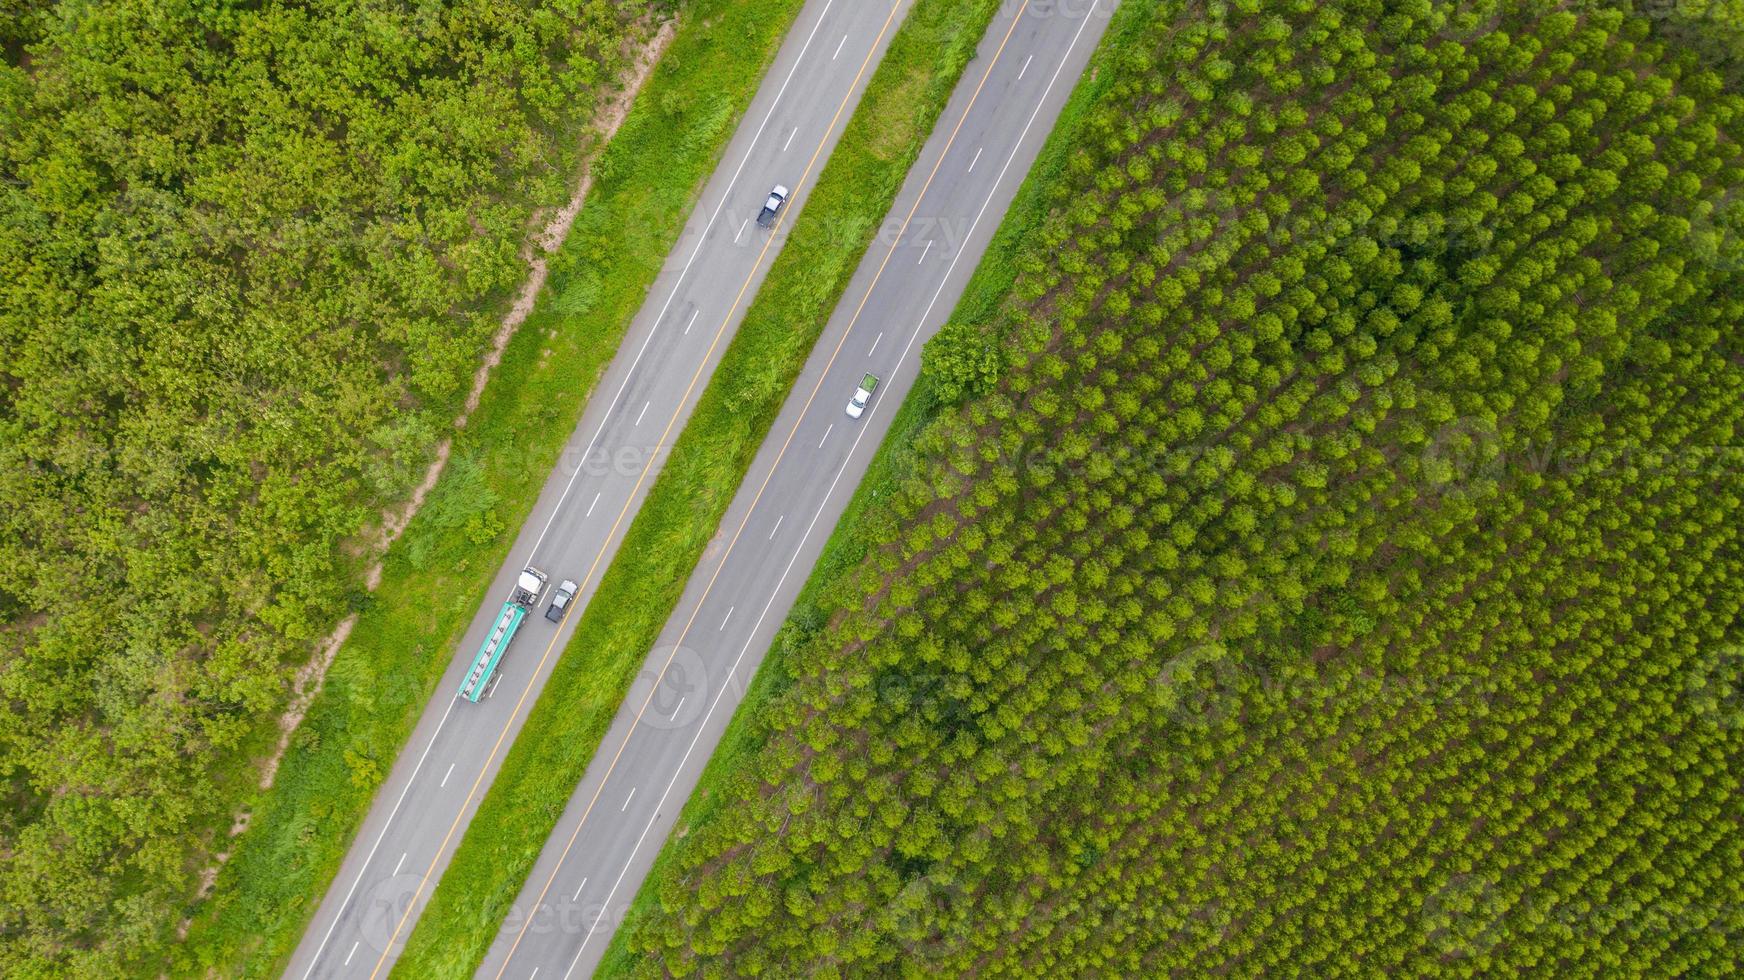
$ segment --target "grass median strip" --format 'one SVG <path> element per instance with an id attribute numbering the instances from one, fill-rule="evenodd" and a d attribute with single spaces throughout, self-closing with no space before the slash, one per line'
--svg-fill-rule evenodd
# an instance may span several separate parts
<path id="1" fill-rule="evenodd" d="M 179 948 L 172 972 L 263 977 L 280 971 L 334 876 L 388 769 L 406 742 L 573 428 L 644 298 L 804 0 L 692 0 L 679 7 L 680 25 L 664 58 L 595 168 L 595 183 L 551 270 L 548 292 L 511 342 L 468 426 L 456 436 L 448 468 L 411 525 L 387 555 L 383 579 L 374 595 L 360 596 L 358 622 L 327 673 L 324 688 L 298 729 L 272 789 L 263 793 L 234 852 Z"/>
<path id="2" fill-rule="evenodd" d="M 744 775 L 744 763 L 761 746 L 766 730 L 759 721 L 760 710 L 791 685 L 786 656 L 814 639 L 840 604 L 837 592 L 880 534 L 867 516 L 870 503 L 896 491 L 900 481 L 913 472 L 914 440 L 947 401 L 939 394 L 936 374 L 924 368 L 898 411 L 889 430 L 754 680 L 676 824 L 683 834 L 714 818 L 717 800 L 736 796 L 722 790 L 728 780 Z M 1128 0 L 1111 26 L 1087 72 L 1059 116 L 1052 134 L 1013 202 L 952 315 L 952 321 L 979 331 L 989 331 L 1015 280 L 1023 243 L 1040 225 L 1055 202 L 1051 192 L 1069 161 L 1087 112 L 1114 77 L 1103 69 L 1128 52 L 1153 4 L 1150 0 Z M 600 978 L 629 976 L 639 959 L 628 943 L 639 924 L 648 923 L 663 895 L 686 887 L 669 849 L 663 848 L 596 972 Z"/>
<path id="3" fill-rule="evenodd" d="M 999 0 L 919 0 L 894 38 L 773 268 L 634 522 L 529 718 L 524 736 L 512 748 L 395 967 L 397 976 L 467 976 L 486 953 L 552 829 L 678 599 L 799 372 L 992 18 Z"/>

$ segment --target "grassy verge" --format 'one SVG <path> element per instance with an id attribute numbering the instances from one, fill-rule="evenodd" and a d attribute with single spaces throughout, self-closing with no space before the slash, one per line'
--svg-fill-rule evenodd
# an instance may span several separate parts
<path id="1" fill-rule="evenodd" d="M 549 292 L 511 343 L 469 425 L 456 438 L 449 467 L 419 514 L 388 555 L 382 584 L 372 596 L 359 596 L 360 616 L 281 766 L 275 787 L 254 801 L 251 823 L 176 953 L 170 972 L 260 977 L 282 968 L 350 845 L 386 772 L 410 733 L 572 430 L 596 382 L 644 298 L 803 0 L 690 0 L 673 42 L 596 169 L 596 184 L 552 268 Z"/>
<path id="2" fill-rule="evenodd" d="M 986 29 L 999 0 L 919 0 L 892 41 L 782 252 L 643 506 L 533 711 L 524 736 L 515 743 L 395 968 L 397 976 L 467 976 L 481 960 L 713 534 L 775 416 Z"/>
<path id="3" fill-rule="evenodd" d="M 786 658 L 820 630 L 837 607 L 837 587 L 864 556 L 879 532 L 865 519 L 872 502 L 892 492 L 912 470 L 914 440 L 941 408 L 935 377 L 924 369 L 903 404 L 788 617 L 676 824 L 682 833 L 713 818 L 717 800 L 732 795 L 718 792 L 760 748 L 764 730 L 758 721 L 762 708 L 792 683 Z M 1041 224 L 1052 205 L 1053 188 L 1069 160 L 1088 112 L 1113 78 L 1104 68 L 1126 53 L 1155 4 L 1146 0 L 1129 0 L 1118 12 L 1084 78 L 1064 107 L 1050 137 L 1003 220 L 953 314 L 953 320 L 990 329 L 1017 276 L 1016 263 L 1028 238 Z M 663 849 L 597 971 L 596 977 L 628 976 L 637 957 L 627 943 L 637 924 L 656 912 L 662 890 L 684 887 L 670 849 Z"/>

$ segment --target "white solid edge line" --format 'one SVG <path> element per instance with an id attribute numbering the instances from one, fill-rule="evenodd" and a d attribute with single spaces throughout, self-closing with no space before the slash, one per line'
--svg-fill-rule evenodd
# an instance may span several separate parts
<path id="1" fill-rule="evenodd" d="M 767 126 L 780 104 L 800 65 L 833 5 L 834 0 L 825 0 L 824 7 L 770 106 L 715 210 L 675 283 L 667 300 L 613 399 L 612 406 L 621 398 L 635 370 L 671 304 L 678 294 L 678 290 L 707 240 L 708 231 L 716 222 Z M 388 816 L 344 900 L 336 910 L 332 923 L 313 953 L 303 978 L 307 980 L 313 973 L 338 923 L 342 919 L 375 854 L 396 816 L 432 747 L 442 731 L 454 705 L 453 698 L 449 704 Z M 533 557 L 549 532 L 565 499 L 582 471 L 580 467 L 571 478 L 529 553 Z M 582 458 L 591 453 L 611 414 L 610 406 Z"/>
<path id="2" fill-rule="evenodd" d="M 459 700 L 457 696 L 450 700 L 430 740 L 425 747 L 388 815 L 381 830 L 366 856 L 345 898 L 337 908 L 326 933 L 314 952 L 303 976 L 305 980 L 312 974 L 335 930 L 355 895 L 356 891 L 407 796 L 455 704 Z"/>
<path id="3" fill-rule="evenodd" d="M 1089 22 L 1101 0 L 1093 0 L 1091 6 L 1067 50 L 1067 58 L 1063 58 L 1033 111 L 1001 173 L 996 179 L 974 222 L 964 237 L 966 242 L 972 237 L 1024 143 L 1040 112 Z M 774 588 L 748 639 L 726 676 L 730 680 L 737 672 L 775 598 L 797 560 L 805 542 L 810 536 L 834 492 L 867 429 L 862 427 L 817 511 Z M 669 794 L 688 761 L 715 710 L 731 685 L 724 682 L 698 726 L 697 732 L 657 804 L 655 818 L 651 819 L 639 837 L 602 906 L 609 907 L 632 862 L 658 818 Z M 948 283 L 955 268 L 964 253 L 960 251 L 954 259 L 906 345 L 902 356 L 892 374 L 893 378 L 900 369 L 901 361 L 906 359 L 921 329 Z M 604 914 L 602 913 L 590 928 L 564 976 L 564 980 L 568 980 Z M 876 411 L 877 406 L 872 406 L 870 410 Z"/>

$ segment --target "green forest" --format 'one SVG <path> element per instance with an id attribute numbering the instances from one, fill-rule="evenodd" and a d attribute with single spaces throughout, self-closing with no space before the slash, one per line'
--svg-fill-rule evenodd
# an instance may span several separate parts
<path id="1" fill-rule="evenodd" d="M 459 410 L 511 292 L 527 274 L 521 251 L 537 215 L 569 198 L 595 113 L 657 5 L 619 0 L 459 0 L 442 4 L 13 1 L 0 5 L 0 570 L 0 973 L 116 977 L 158 957 L 174 939 L 276 739 L 294 674 L 346 613 L 365 603 L 364 571 L 377 553 L 382 510 L 406 499 Z M 468 532 L 481 545 L 503 532 L 487 516 Z"/>
<path id="2" fill-rule="evenodd" d="M 1040 175 L 1038 225 L 1018 244 L 991 315 L 962 315 L 928 346 L 921 385 L 838 537 L 810 596 L 785 632 L 643 893 L 606 971 L 641 976 L 1736 976 L 1744 966 L 1744 444 L 1744 108 L 1722 32 L 1703 26 L 1720 4 L 1621 6 L 1548 0 L 1126 0 L 1058 171 Z"/>

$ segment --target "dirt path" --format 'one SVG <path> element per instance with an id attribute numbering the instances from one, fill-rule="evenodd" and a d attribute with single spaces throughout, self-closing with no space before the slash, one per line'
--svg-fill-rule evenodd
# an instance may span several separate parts
<path id="1" fill-rule="evenodd" d="M 593 185 L 592 165 L 620 128 L 634 101 L 675 34 L 679 22 L 673 16 L 643 40 L 631 55 L 620 88 L 601 108 L 589 132 L 593 149 L 582 162 L 579 181 L 567 203 L 550 215 L 523 245 L 522 256 L 530 268 L 526 279 L 482 359 L 463 409 L 453 425 L 463 429 L 478 407 L 487 384 L 511 339 L 533 310 L 549 276 L 549 258 L 560 248 Z M 279 720 L 280 736 L 272 754 L 261 762 L 260 788 L 270 789 L 294 733 L 323 684 L 325 674 L 358 621 L 355 613 L 341 621 L 293 678 L 291 698 Z M 402 505 L 384 512 L 370 549 L 378 556 L 366 574 L 365 587 L 373 592 L 381 582 L 385 552 L 407 527 L 442 474 L 452 450 L 452 436 L 439 445 L 422 481 Z M 200 898 L 209 893 L 229 852 L 218 852 L 202 875 Z M 233 838 L 247 828 L 251 815 L 246 811 L 238 815 L 228 834 Z M 542 214 L 531 222 L 538 226 Z"/>

